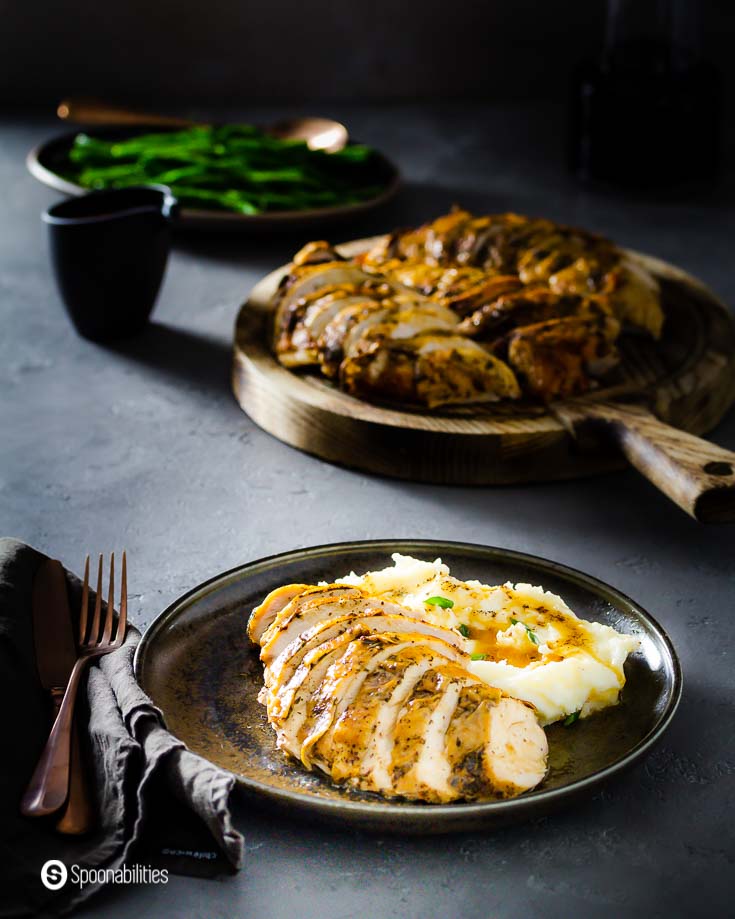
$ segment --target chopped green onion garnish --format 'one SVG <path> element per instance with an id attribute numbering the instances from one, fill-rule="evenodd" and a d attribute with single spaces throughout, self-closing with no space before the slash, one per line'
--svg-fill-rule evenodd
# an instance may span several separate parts
<path id="1" fill-rule="evenodd" d="M 464 624 L 460 624 L 458 627 L 458 630 L 463 637 L 468 638 L 470 634 L 470 631 L 468 626 Z"/>
<path id="2" fill-rule="evenodd" d="M 424 601 L 427 604 L 434 605 L 438 606 L 442 608 L 451 608 L 454 606 L 454 602 L 451 599 L 440 596 L 434 596 L 429 598 Z"/>
<path id="3" fill-rule="evenodd" d="M 524 623 L 521 623 L 524 627 L 526 631 L 528 639 L 534 644 L 538 646 L 539 642 L 538 637 L 532 629 Z M 521 621 L 511 616 L 511 624 L 515 625 Z"/>
<path id="4" fill-rule="evenodd" d="M 471 655 L 471 661 L 485 660 L 486 658 L 486 654 L 480 653 L 476 653 Z"/>
<path id="5" fill-rule="evenodd" d="M 580 715 L 580 710 L 571 714 L 563 721 L 563 726 L 568 727 L 572 725 L 579 719 Z"/>

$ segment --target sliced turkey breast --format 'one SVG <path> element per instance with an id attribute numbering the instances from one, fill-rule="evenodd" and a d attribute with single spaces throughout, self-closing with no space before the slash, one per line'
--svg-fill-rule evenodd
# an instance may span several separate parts
<path id="1" fill-rule="evenodd" d="M 442 305 L 428 300 L 417 301 L 403 295 L 398 296 L 382 302 L 382 310 L 369 312 L 361 321 L 353 324 L 346 334 L 342 344 L 344 355 L 348 354 L 363 342 L 372 342 L 380 340 L 404 339 L 425 330 L 453 330 L 459 321 L 453 312 Z"/>
<path id="2" fill-rule="evenodd" d="M 504 398 L 515 399 L 521 395 L 520 388 L 513 372 L 509 366 L 472 340 L 452 333 L 437 330 L 416 335 L 411 338 L 359 342 L 349 351 L 340 368 L 340 380 L 346 392 L 367 399 L 391 399 L 407 403 L 424 404 L 431 408 L 446 404 L 496 401 Z"/>
<path id="3" fill-rule="evenodd" d="M 295 598 L 313 589 L 310 585 L 302 584 L 288 584 L 271 591 L 259 606 L 255 607 L 249 619 L 247 628 L 248 636 L 253 643 L 259 644 L 263 634 L 271 625 L 279 612 L 283 609 Z"/>
<path id="4" fill-rule="evenodd" d="M 254 612 L 248 634 L 262 643 L 261 655 L 266 663 L 264 692 L 260 693 L 281 750 L 340 782 L 347 782 L 360 789 L 432 803 L 510 796 L 532 787 L 546 774 L 546 740 L 531 707 L 481 683 L 467 671 L 469 643 L 460 632 L 436 626 L 410 615 L 398 604 L 386 602 L 348 585 L 325 585 L 310 589 L 296 583 L 274 590 Z"/>
<path id="5" fill-rule="evenodd" d="M 377 286 L 375 277 L 368 274 L 351 262 L 340 261 L 293 267 L 290 273 L 283 278 L 277 293 L 278 306 L 294 304 L 304 300 L 315 293 L 331 287 L 359 287 L 365 283 L 369 288 Z"/>
<path id="6" fill-rule="evenodd" d="M 302 249 L 297 252 L 293 259 L 293 265 L 298 266 L 320 264 L 327 262 L 336 262 L 346 260 L 336 250 L 331 244 L 324 240 L 308 242 Z"/>
<path id="7" fill-rule="evenodd" d="M 540 728 L 531 706 L 507 696 L 502 696 L 490 711 L 488 740 L 484 752 L 483 764 L 489 785 L 496 789 L 501 797 L 511 797 L 535 786 L 543 780 L 547 768 L 548 744 L 545 732 Z"/>
<path id="8" fill-rule="evenodd" d="M 360 752 L 364 751 L 356 771 L 354 753 L 344 765 L 344 757 L 334 757 L 333 778 L 337 780 L 349 779 L 351 784 L 380 793 L 390 792 L 392 785 L 392 761 L 396 724 L 405 704 L 419 682 L 430 669 L 441 661 L 421 647 L 409 648 L 391 660 L 395 676 L 394 682 L 387 687 L 383 697 L 378 698 L 379 704 L 370 712 L 371 720 L 367 722 L 359 722 L 351 717 L 349 708 L 340 721 L 346 722 L 348 743 L 356 733 Z"/>
<path id="9" fill-rule="evenodd" d="M 365 328 L 364 324 L 375 313 L 387 314 L 386 301 L 380 301 L 364 299 L 351 305 L 346 305 L 327 323 L 318 340 L 318 346 L 322 371 L 325 375 L 331 378 L 338 375 L 340 365 L 344 357 L 344 349 L 353 329 L 358 326 Z"/>
<path id="10" fill-rule="evenodd" d="M 472 315 L 478 310 L 496 302 L 500 297 L 513 293 L 523 286 L 517 277 L 513 275 L 499 275 L 488 278 L 485 271 L 481 273 L 485 276 L 474 284 L 456 292 L 450 292 L 442 297 L 442 302 L 460 316 L 465 317 Z M 459 327 L 464 331 L 463 327 Z"/>
<path id="11" fill-rule="evenodd" d="M 445 661 L 460 661 L 463 655 L 445 641 L 417 632 L 395 632 L 391 629 L 404 627 L 399 617 L 386 617 L 385 621 L 367 619 L 355 622 L 323 641 L 323 633 L 303 656 L 286 683 L 284 671 L 268 680 L 263 701 L 267 705 L 270 721 L 278 733 L 279 747 L 286 750 L 310 767 L 313 758 L 329 759 L 327 752 L 329 740 L 325 739 L 334 721 L 353 701 L 365 680 L 385 659 L 393 657 L 404 649 L 422 647 L 430 649 L 431 653 Z M 312 748 L 318 745 L 317 753 L 312 755 Z"/>
<path id="12" fill-rule="evenodd" d="M 395 232 L 382 240 L 360 260 L 372 272 L 381 272 L 389 278 L 403 277 L 402 282 L 428 293 L 436 291 L 443 270 L 456 267 L 461 273 L 471 268 L 493 275 L 515 276 L 524 286 L 541 284 L 558 294 L 595 295 L 608 297 L 617 319 L 659 337 L 664 318 L 658 281 L 643 266 L 609 240 L 588 231 L 555 223 L 549 220 L 510 213 L 478 217 L 458 209 L 422 227 Z M 469 311 L 456 303 L 461 316 Z M 474 309 L 484 305 L 475 301 Z"/>
<path id="13" fill-rule="evenodd" d="M 456 797 L 451 787 L 451 766 L 445 753 L 445 736 L 454 714 L 461 689 L 462 675 L 441 666 L 428 671 L 415 687 L 398 717 L 394 731 L 391 767 L 392 793 L 438 803 L 449 801 Z"/>
<path id="14" fill-rule="evenodd" d="M 307 768 L 311 767 L 313 759 L 312 748 L 320 741 L 331 726 L 339 711 L 349 706 L 372 669 L 382 658 L 393 654 L 393 646 L 386 647 L 380 636 L 366 635 L 352 642 L 341 657 L 331 666 L 309 705 L 310 723 L 301 740 L 301 761 Z"/>
<path id="15" fill-rule="evenodd" d="M 491 794 L 509 797 L 539 783 L 545 774 L 545 760 L 548 750 L 545 735 L 537 730 L 538 725 L 531 707 L 506 697 L 498 690 L 493 694 L 487 686 L 468 682 L 463 688 L 453 718 L 446 735 L 446 751 L 451 765 L 452 787 L 464 798 L 476 798 Z"/>
<path id="16" fill-rule="evenodd" d="M 665 318 L 661 303 L 661 292 L 659 282 L 636 261 L 626 255 L 608 280 L 607 295 L 616 316 L 627 327 L 645 330 L 657 339 L 661 336 Z"/>
<path id="17" fill-rule="evenodd" d="M 403 614 L 397 614 L 376 603 L 360 608 L 356 605 L 351 612 L 320 606 L 319 611 L 327 611 L 333 614 L 322 622 L 316 623 L 291 640 L 271 662 L 266 664 L 265 680 L 269 693 L 277 694 L 282 686 L 291 679 L 303 662 L 308 666 L 307 655 L 325 641 L 338 641 L 343 633 L 358 634 L 367 629 L 373 632 L 391 632 L 412 634 L 415 641 L 420 636 L 440 641 L 447 645 L 446 656 L 452 656 L 452 649 L 463 652 L 465 641 L 460 634 L 422 621 Z"/>
<path id="18" fill-rule="evenodd" d="M 278 662 L 278 666 L 270 669 L 265 675 L 266 700 L 272 722 L 277 724 L 289 715 L 299 692 L 308 700 L 311 694 L 307 692 L 301 693 L 302 687 L 317 673 L 320 682 L 326 672 L 334 653 L 341 655 L 353 640 L 369 633 L 369 628 L 360 621 L 353 620 L 348 623 L 340 623 L 340 627 L 320 629 L 320 634 L 294 648 L 294 653 Z"/>
<path id="19" fill-rule="evenodd" d="M 467 268 L 460 275 L 456 269 L 441 265 L 429 264 L 422 260 L 406 260 L 394 259 L 380 265 L 379 273 L 422 295 L 434 297 L 439 294 L 445 295 L 462 289 L 470 283 L 482 280 L 485 274 L 479 269 Z"/>
<path id="20" fill-rule="evenodd" d="M 544 287 L 522 289 L 513 293 L 507 293 L 494 301 L 489 301 L 462 321 L 458 329 L 463 333 L 479 339 L 496 339 L 514 329 L 553 319 L 574 316 L 592 318 L 611 314 L 611 309 L 606 299 L 585 297 L 575 294 L 561 294 Z"/>
<path id="21" fill-rule="evenodd" d="M 321 698 L 321 689 L 331 670 L 358 638 L 369 633 L 360 626 L 354 626 L 350 631 L 320 646 L 309 655 L 309 662 L 301 666 L 281 696 L 277 696 L 278 707 L 271 701 L 272 693 L 268 694 L 266 703 L 271 723 L 276 730 L 278 746 L 309 766 L 309 762 L 302 756 L 302 746 L 319 713 L 319 708 L 315 707 L 315 701 Z"/>
<path id="22" fill-rule="evenodd" d="M 389 777 L 379 786 L 372 774 L 389 765 L 391 755 L 383 756 L 381 743 L 392 729 L 403 701 L 415 683 L 433 660 L 445 659 L 444 649 L 439 649 L 437 658 L 425 654 L 426 648 L 436 651 L 436 644 L 429 639 L 422 643 L 407 641 L 385 649 L 375 657 L 364 678 L 346 700 L 342 700 L 330 727 L 316 743 L 314 749 L 314 760 L 338 782 L 348 780 L 354 785 L 359 779 L 363 786 L 377 791 L 391 783 Z"/>
<path id="23" fill-rule="evenodd" d="M 312 629 L 318 630 L 333 620 L 376 614 L 381 614 L 384 610 L 379 600 L 367 598 L 359 589 L 351 588 L 355 593 L 341 593 L 335 590 L 333 597 L 327 593 L 298 598 L 283 610 L 281 617 L 277 617 L 270 629 L 262 637 L 260 658 L 266 666 L 271 666 L 287 648 L 293 653 L 291 646 L 295 641 L 302 645 L 312 633 Z"/>
<path id="24" fill-rule="evenodd" d="M 546 220 L 506 214 L 478 217 L 458 209 L 421 227 L 392 234 L 363 255 L 347 261 L 323 241 L 308 245 L 297 255 L 275 298 L 274 349 L 280 361 L 289 368 L 317 367 L 349 394 L 368 400 L 435 407 L 519 398 L 522 385 L 529 394 L 546 400 L 582 393 L 617 360 L 613 342 L 621 329 L 613 320 L 659 335 L 663 321 L 658 282 L 637 262 L 603 237 Z M 515 331 L 519 334 L 500 343 L 489 358 L 461 340 L 475 338 L 495 342 Z M 507 352 L 511 367 L 502 362 Z M 560 321 L 541 329 L 540 324 Z"/>
<path id="25" fill-rule="evenodd" d="M 349 296 L 332 296 L 326 307 L 319 310 L 310 310 L 305 314 L 303 324 L 315 346 L 319 347 L 320 340 L 328 326 L 345 310 L 351 311 L 357 308 L 363 308 L 369 304 L 375 307 L 379 306 L 386 301 L 369 299 L 364 296 L 353 295 Z"/>
<path id="26" fill-rule="evenodd" d="M 452 786 L 462 797 L 475 798 L 494 793 L 495 789 L 487 774 L 485 766 L 485 750 L 488 739 L 490 713 L 501 697 L 500 690 L 491 695 L 476 683 L 467 683 L 462 688 L 455 710 L 454 717 L 448 728 L 445 739 L 445 750 L 450 765 Z"/>
<path id="27" fill-rule="evenodd" d="M 421 648 L 427 653 L 446 663 L 463 660 L 463 655 L 445 641 L 420 632 L 372 632 L 353 641 L 342 656 L 330 667 L 313 706 L 318 713 L 302 743 L 301 760 L 308 768 L 316 756 L 328 764 L 330 771 L 334 752 L 333 727 L 347 709 L 352 709 L 364 684 L 388 660 L 394 661 L 405 649 Z M 397 623 L 392 627 L 401 628 L 403 624 Z M 374 684 L 371 678 L 368 685 Z M 411 620 L 406 620 L 410 627 Z"/>
<path id="28" fill-rule="evenodd" d="M 527 388 L 544 400 L 576 395 L 587 391 L 591 385 L 590 376 L 603 374 L 618 361 L 618 354 L 615 343 L 619 330 L 619 321 L 609 316 L 596 318 L 570 317 L 550 320 L 516 329 L 509 337 L 508 360 L 517 372 L 522 374 Z"/>
<path id="29" fill-rule="evenodd" d="M 329 616 L 315 611 L 315 607 L 327 603 L 338 603 L 355 598 L 363 598 L 368 595 L 361 588 L 345 585 L 335 584 L 312 587 L 295 595 L 286 605 L 281 608 L 267 629 L 261 634 L 260 643 L 262 648 L 261 658 L 266 664 L 276 657 L 291 640 L 313 625 L 323 622 Z"/>
<path id="30" fill-rule="evenodd" d="M 352 263 L 341 261 L 291 267 L 291 272 L 284 277 L 274 299 L 274 314 L 273 337 L 274 349 L 280 361 L 288 366 L 299 366 L 298 361 L 307 359 L 300 354 L 299 339 L 308 338 L 302 329 L 306 312 L 314 302 L 329 296 L 335 297 L 360 296 L 379 300 L 389 295 L 393 289 L 383 281 L 368 274 Z"/>

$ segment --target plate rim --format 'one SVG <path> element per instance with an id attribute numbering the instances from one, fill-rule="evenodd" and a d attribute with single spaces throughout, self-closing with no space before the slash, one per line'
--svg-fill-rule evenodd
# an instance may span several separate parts
<path id="1" fill-rule="evenodd" d="M 345 813 L 388 819 L 401 816 L 419 821 L 496 816 L 500 819 L 534 805 L 541 809 L 591 789 L 624 771 L 643 757 L 668 729 L 680 703 L 683 687 L 683 674 L 680 660 L 668 633 L 650 613 L 627 595 L 598 578 L 571 566 L 540 556 L 506 548 L 462 541 L 392 538 L 388 539 L 342 541 L 276 553 L 246 562 L 206 579 L 173 601 L 147 626 L 135 651 L 133 662 L 134 676 L 143 690 L 144 658 L 158 633 L 169 623 L 178 609 L 184 606 L 197 594 L 250 568 L 268 566 L 279 561 L 294 560 L 305 555 L 316 558 L 343 549 L 398 551 L 398 546 L 408 544 L 426 548 L 442 546 L 453 550 L 497 554 L 515 561 L 537 564 L 546 569 L 585 582 L 614 596 L 631 610 L 656 636 L 668 653 L 672 676 L 665 705 L 654 725 L 627 753 L 596 772 L 557 788 L 528 792 L 508 800 L 446 804 L 423 804 L 355 801 L 325 798 L 301 792 L 278 788 L 229 770 L 240 786 L 263 797 L 291 803 L 300 809 L 338 816 Z"/>
<path id="2" fill-rule="evenodd" d="M 345 219 L 382 206 L 394 197 L 403 185 L 402 173 L 393 161 L 379 150 L 374 149 L 374 153 L 391 172 L 390 181 L 382 192 L 369 200 L 347 205 L 334 205 L 327 207 L 293 211 L 275 211 L 252 215 L 240 214 L 234 212 L 197 208 L 181 208 L 177 222 L 181 228 L 241 229 L 296 228 L 297 224 L 306 224 L 322 220 Z M 49 151 L 72 140 L 83 128 L 80 124 L 79 130 L 63 132 L 36 144 L 27 154 L 25 160 L 26 167 L 31 176 L 47 187 L 68 195 L 80 196 L 92 191 L 64 178 L 43 163 L 42 158 Z M 108 125 L 98 128 L 99 133 L 136 130 L 132 126 L 120 125 Z"/>

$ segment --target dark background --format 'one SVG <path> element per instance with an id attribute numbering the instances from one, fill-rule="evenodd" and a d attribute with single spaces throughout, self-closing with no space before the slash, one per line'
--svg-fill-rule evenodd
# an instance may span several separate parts
<path id="1" fill-rule="evenodd" d="M 604 0 L 372 0 L 307 0 L 205 0 L 0 0 L 0 106 L 52 105 L 63 95 L 85 93 L 140 105 L 187 105 L 231 109 L 265 101 L 433 101 L 449 99 L 560 100 L 566 96 L 571 71 L 579 59 L 598 51 L 606 17 Z M 693 0 L 692 6 L 701 10 L 703 50 L 725 75 L 727 107 L 732 110 L 735 69 L 732 65 L 735 30 L 735 4 L 730 0 Z"/>
<path id="2" fill-rule="evenodd" d="M 659 748 L 633 771 L 579 806 L 530 825 L 454 838 L 396 839 L 320 830 L 278 819 L 242 817 L 248 847 L 245 871 L 222 884 L 175 877 L 167 888 L 120 888 L 88 913 L 108 919 L 154 916 L 387 917 L 520 916 L 526 919 L 663 919 L 732 913 L 733 811 L 733 530 L 697 526 L 632 470 L 595 479 L 494 489 L 451 488 L 397 482 L 334 467 L 286 447 L 251 424 L 233 400 L 229 383 L 233 321 L 249 289 L 310 237 L 178 237 L 149 334 L 115 350 L 95 346 L 75 335 L 63 312 L 50 269 L 39 212 L 61 197 L 26 174 L 26 151 L 61 130 L 53 111 L 61 96 L 84 93 L 151 109 L 227 113 L 266 124 L 293 109 L 334 115 L 399 163 L 406 186 L 387 211 L 327 231 L 335 242 L 436 216 L 456 201 L 483 214 L 510 209 L 588 227 L 700 276 L 727 304 L 735 304 L 732 240 L 735 193 L 732 117 L 725 119 L 731 158 L 716 187 L 695 196 L 586 189 L 565 170 L 563 152 L 569 78 L 577 61 L 599 49 L 605 20 L 603 0 L 380 0 L 373 2 L 190 0 L 0 0 L 0 136 L 0 284 L 3 324 L 0 336 L 0 515 L 3 531 L 30 541 L 77 571 L 86 551 L 127 547 L 131 561 L 131 618 L 141 627 L 192 585 L 242 561 L 320 542 L 411 535 L 501 545 L 555 559 L 608 581 L 637 600 L 664 624 L 683 660 L 685 687 L 681 709 Z M 727 112 L 734 110 L 735 0 L 692 0 L 703 12 L 703 50 L 724 75 Z M 735 450 L 735 416 L 711 434 L 716 442 Z"/>

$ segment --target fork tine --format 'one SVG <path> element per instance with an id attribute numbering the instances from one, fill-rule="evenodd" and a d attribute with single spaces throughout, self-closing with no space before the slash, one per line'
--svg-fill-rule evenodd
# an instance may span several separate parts
<path id="1" fill-rule="evenodd" d="M 86 555 L 84 576 L 79 623 L 79 645 L 83 644 L 85 640 L 87 627 L 88 617 L 89 587 L 89 576 L 90 556 Z"/>
<path id="2" fill-rule="evenodd" d="M 121 591 L 119 612 L 115 643 L 121 645 L 125 637 L 127 618 L 127 583 L 126 560 L 126 552 L 123 550 L 122 559 L 121 584 Z"/>
<path id="3" fill-rule="evenodd" d="M 109 586 L 108 599 L 104 629 L 100 642 L 100 644 L 109 644 L 111 638 L 114 610 L 114 602 L 115 598 L 114 591 L 114 551 L 110 559 L 110 567 Z"/>
<path id="4" fill-rule="evenodd" d="M 85 643 L 89 645 L 97 643 L 99 635 L 99 628 L 101 613 L 102 590 L 103 557 L 100 553 L 99 559 L 95 606 L 94 611 L 91 629 Z"/>

